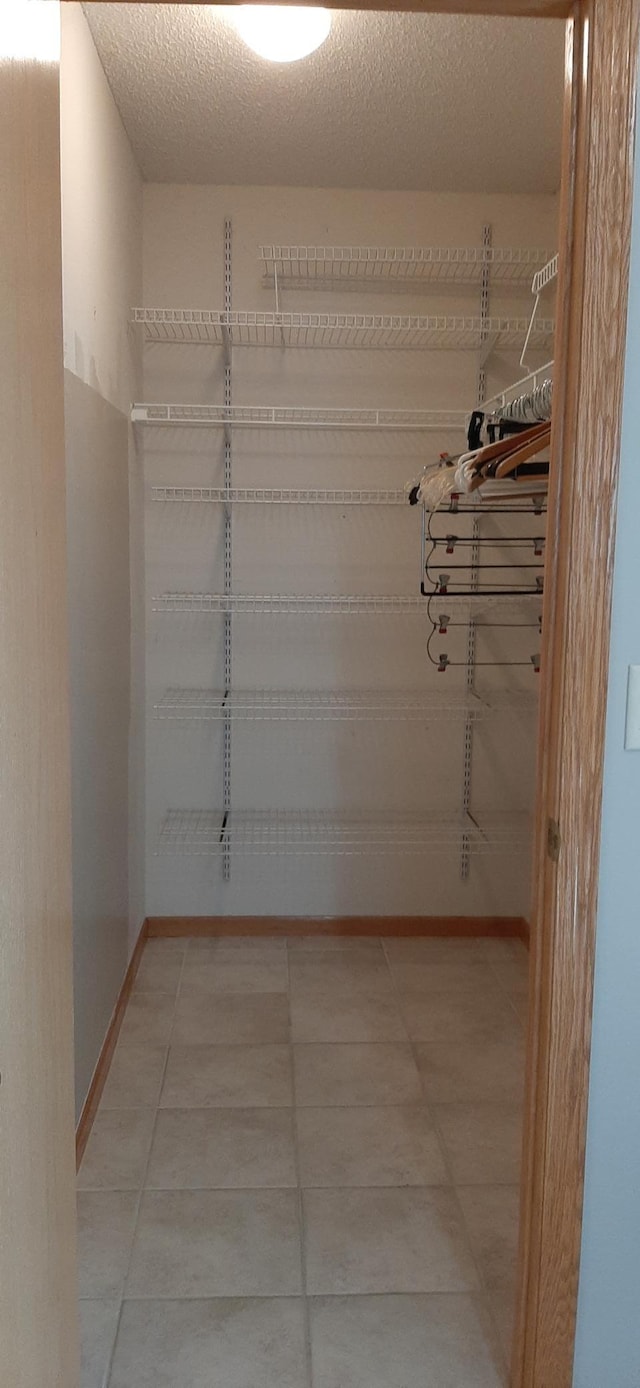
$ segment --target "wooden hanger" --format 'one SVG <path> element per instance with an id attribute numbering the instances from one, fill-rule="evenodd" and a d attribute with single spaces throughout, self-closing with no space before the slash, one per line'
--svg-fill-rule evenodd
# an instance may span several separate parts
<path id="1" fill-rule="evenodd" d="M 504 458 L 498 461 L 494 474 L 497 479 L 508 476 L 521 465 L 536 457 L 550 443 L 551 427 L 549 423 L 538 438 L 520 446 Z"/>
<path id="2" fill-rule="evenodd" d="M 476 456 L 473 463 L 474 469 L 478 470 L 495 459 L 507 455 L 515 449 L 523 446 L 546 432 L 550 427 L 548 421 L 543 421 L 533 426 L 529 429 L 507 437 L 492 444 L 488 444 L 476 451 Z"/>
<path id="3" fill-rule="evenodd" d="M 505 463 L 514 455 L 519 454 L 528 446 L 533 447 L 533 455 L 546 445 L 550 429 L 549 421 L 544 421 L 527 430 L 511 436 L 478 450 L 472 462 L 474 475 L 468 487 L 469 492 L 475 491 L 488 476 L 493 477 L 501 475 L 496 470 L 501 461 Z M 522 456 L 521 461 L 525 460 Z"/>

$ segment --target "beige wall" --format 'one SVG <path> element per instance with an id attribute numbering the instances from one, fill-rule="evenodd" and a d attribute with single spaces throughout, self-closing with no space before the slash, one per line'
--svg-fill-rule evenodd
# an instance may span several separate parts
<path id="1" fill-rule="evenodd" d="M 0 881 L 0 1339 L 0 1383 L 8 1388 L 78 1388 L 78 1357 L 76 1317 L 74 1147 L 72 1089 L 71 909 L 67 631 L 66 603 L 59 149 L 58 4 L 14 1 L 0 8 L 0 517 Z"/>
<path id="2" fill-rule="evenodd" d="M 130 441 L 129 406 L 136 389 L 139 356 L 128 326 L 130 304 L 139 298 L 141 279 L 141 178 L 79 4 L 65 4 L 62 17 L 61 130 L 65 399 L 69 584 L 72 771 L 76 1098 L 78 1112 L 86 1095 L 125 972 L 129 953 L 144 917 L 143 866 L 144 745 L 142 736 L 144 664 L 141 537 L 137 529 L 141 508 L 140 486 Z"/>
<path id="3" fill-rule="evenodd" d="M 87 1092 L 127 965 L 128 873 L 128 729 L 130 700 L 127 423 L 122 414 L 70 372 L 65 370 L 65 394 L 72 763 L 73 887 L 76 1070 L 76 1101 L 79 1110 Z"/>

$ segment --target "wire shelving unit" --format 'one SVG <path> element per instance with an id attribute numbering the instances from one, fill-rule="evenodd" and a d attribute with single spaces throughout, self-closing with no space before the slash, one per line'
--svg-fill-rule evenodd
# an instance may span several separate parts
<path id="1" fill-rule="evenodd" d="M 247 593 L 234 591 L 231 557 L 231 518 L 234 505 L 406 506 L 405 490 L 394 487 L 233 487 L 230 455 L 234 430 L 279 429 L 445 434 L 466 429 L 467 410 L 337 408 L 318 406 L 232 404 L 231 375 L 236 349 L 364 349 L 476 353 L 480 394 L 485 394 L 484 365 L 493 350 L 520 351 L 523 344 L 547 353 L 556 327 L 551 317 L 491 316 L 489 284 L 519 290 L 551 282 L 553 259 L 547 249 L 493 248 L 488 226 L 478 247 L 263 246 L 260 250 L 264 283 L 275 287 L 275 312 L 231 310 L 231 226 L 225 223 L 224 309 L 144 307 L 132 309 L 132 319 L 146 343 L 221 348 L 225 367 L 224 404 L 136 403 L 130 412 L 133 425 L 152 430 L 165 428 L 223 430 L 225 450 L 225 486 L 152 486 L 152 502 L 220 505 L 225 508 L 225 579 L 223 592 L 164 591 L 151 599 L 154 613 L 220 616 L 225 626 L 225 664 L 219 688 L 167 687 L 154 705 L 154 717 L 169 723 L 218 723 L 224 731 L 223 778 L 215 809 L 170 809 L 160 824 L 157 854 L 219 858 L 226 881 L 234 858 L 261 856 L 348 857 L 441 854 L 461 855 L 463 878 L 474 856 L 520 853 L 529 847 L 530 829 L 526 816 L 471 814 L 471 732 L 476 723 L 494 716 L 527 713 L 537 706 L 535 694 L 525 689 L 477 691 L 473 655 L 468 655 L 465 689 L 327 689 L 233 688 L 232 633 L 242 615 L 416 617 L 440 634 L 455 626 L 473 631 L 492 626 L 536 627 L 541 606 L 540 592 L 445 592 L 433 594 Z M 405 723 L 426 727 L 459 721 L 465 729 L 464 792 L 458 814 L 344 814 L 339 811 L 238 809 L 232 801 L 231 727 L 253 721 L 276 723 Z M 318 287 L 429 291 L 456 284 L 479 288 L 479 312 L 473 315 L 282 312 L 278 291 Z M 472 549 L 477 548 L 476 502 L 457 499 L 451 510 L 474 513 Z M 549 369 L 548 365 L 510 388 L 510 398 Z M 513 623 L 499 617 L 516 609 Z"/>
<path id="2" fill-rule="evenodd" d="M 200 404 L 134 403 L 131 412 L 131 420 L 135 425 L 222 428 L 284 428 L 322 430 L 437 432 L 464 428 L 467 416 L 462 410 L 409 410 L 353 409 L 265 406 L 232 406 Z"/>
<path id="3" fill-rule="evenodd" d="M 234 347 L 376 349 L 478 351 L 514 349 L 520 347 L 530 325 L 526 318 L 431 315 L 398 315 L 242 311 L 230 312 L 200 309 L 133 308 L 132 322 L 142 328 L 146 342 L 222 346 L 228 352 Z M 552 342 L 555 327 L 554 320 L 545 318 L 534 321 L 528 344 L 534 348 L 544 348 Z"/>
<path id="4" fill-rule="evenodd" d="M 385 722 L 394 721 L 427 723 L 456 720 L 468 716 L 477 720 L 488 717 L 495 712 L 528 712 L 536 707 L 535 697 L 526 691 L 477 695 L 464 692 L 438 693 L 421 690 L 314 690 L 248 689 L 242 690 L 169 688 L 153 707 L 156 718 L 175 721 L 219 721 L 226 716 L 239 721 L 321 722 L 346 721 Z"/>
<path id="5" fill-rule="evenodd" d="M 403 490 L 381 489 L 302 489 L 280 488 L 237 488 L 154 486 L 151 493 L 153 501 L 167 503 L 260 504 L 291 504 L 361 506 L 366 505 L 395 506 L 406 505 L 406 494 Z"/>
<path id="6" fill-rule="evenodd" d="M 463 839 L 471 854 L 488 854 L 525 850 L 530 836 L 527 816 L 491 816 L 479 821 L 469 814 L 450 817 L 421 818 L 393 814 L 384 818 L 343 816 L 324 811 L 244 810 L 189 810 L 171 809 L 165 817 L 160 828 L 157 851 L 159 855 L 198 856 L 207 857 L 227 853 L 232 856 L 286 854 L 298 856 L 318 856 L 407 855 L 459 850 Z"/>
<path id="7" fill-rule="evenodd" d="M 402 283 L 430 284 L 447 283 L 480 284 L 484 268 L 489 267 L 494 281 L 498 283 L 529 283 L 533 271 L 546 263 L 552 253 L 543 249 L 476 247 L 399 247 L 271 245 L 259 248 L 265 281 L 271 285 L 278 280 L 282 287 L 301 288 L 337 281 L 340 287 L 355 281 L 370 286 L 372 282 L 389 282 L 392 288 Z"/>
<path id="8" fill-rule="evenodd" d="M 262 595 L 214 593 L 166 592 L 152 598 L 152 609 L 157 612 L 172 613 L 292 615 L 337 615 L 420 616 L 427 613 L 427 599 L 423 596 L 303 594 L 288 595 L 278 594 Z M 479 615 L 484 610 L 492 611 L 521 604 L 540 603 L 541 593 L 519 593 L 471 594 L 449 593 L 435 596 L 442 605 L 454 604 L 457 617 L 470 610 Z"/>

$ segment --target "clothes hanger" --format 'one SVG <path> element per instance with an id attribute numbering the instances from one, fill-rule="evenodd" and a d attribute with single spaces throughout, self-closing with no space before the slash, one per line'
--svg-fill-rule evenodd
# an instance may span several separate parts
<path id="1" fill-rule="evenodd" d="M 459 458 L 456 469 L 456 479 L 462 491 L 471 492 L 477 490 L 483 476 L 496 476 L 495 471 L 488 472 L 490 466 L 495 467 L 498 463 L 531 442 L 531 446 L 543 447 L 549 425 L 548 421 L 539 423 L 522 433 L 505 438 L 475 451 L 463 455 Z"/>
<path id="2" fill-rule="evenodd" d="M 506 457 L 497 461 L 493 474 L 497 479 L 508 476 L 521 465 L 533 459 L 550 443 L 551 433 L 550 423 L 538 438 L 523 444 L 522 440 L 524 436 L 520 436 L 520 445 Z"/>
<path id="3" fill-rule="evenodd" d="M 509 436 L 463 455 L 458 459 L 458 463 L 465 462 L 479 468 L 496 458 L 501 457 L 519 446 L 524 445 L 544 433 L 549 427 L 548 421 L 538 423 L 525 431 L 518 434 Z"/>

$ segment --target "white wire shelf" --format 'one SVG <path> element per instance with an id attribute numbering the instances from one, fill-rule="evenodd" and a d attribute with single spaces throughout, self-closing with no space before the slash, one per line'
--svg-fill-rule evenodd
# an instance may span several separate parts
<path id="1" fill-rule="evenodd" d="M 132 423 L 154 426 L 179 426 L 239 428 L 283 428 L 367 431 L 440 431 L 466 428 L 468 413 L 461 410 L 403 410 L 312 408 L 307 407 L 196 405 L 161 403 L 134 403 L 131 412 Z"/>
<path id="2" fill-rule="evenodd" d="M 503 692 L 480 696 L 464 692 L 440 693 L 418 690 L 385 691 L 381 690 L 353 691 L 256 689 L 241 690 L 170 688 L 153 707 L 157 719 L 175 721 L 217 721 L 229 718 L 241 721 L 325 722 L 342 721 L 388 722 L 393 721 L 428 723 L 470 718 L 475 721 L 490 716 L 493 712 L 528 711 L 537 708 L 537 696 L 524 691 Z"/>
<path id="3" fill-rule="evenodd" d="M 238 504 L 252 503 L 269 504 L 299 504 L 355 506 L 370 505 L 395 506 L 407 506 L 407 497 L 404 490 L 340 489 L 240 488 L 184 487 L 167 487 L 153 486 L 152 491 L 152 501 L 160 502 Z"/>
<path id="4" fill-rule="evenodd" d="M 534 274 L 532 282 L 532 294 L 537 297 L 557 278 L 559 265 L 559 255 L 556 253 L 543 267 Z"/>
<path id="5" fill-rule="evenodd" d="M 541 249 L 469 247 L 459 248 L 437 247 L 287 246 L 272 245 L 259 248 L 265 280 L 272 285 L 276 278 L 285 286 L 306 287 L 331 281 L 372 281 L 446 283 L 480 284 L 485 267 L 490 267 L 492 282 L 530 282 L 532 271 L 549 261 L 550 251 Z"/>
<path id="6" fill-rule="evenodd" d="M 261 595 L 210 593 L 166 592 L 152 598 L 152 611 L 166 613 L 237 614 L 306 615 L 381 615 L 396 616 L 427 615 L 428 597 L 417 596 L 339 595 Z M 530 593 L 458 594 L 449 592 L 445 594 L 429 594 L 432 602 L 437 598 L 440 611 L 453 606 L 457 620 L 466 610 L 477 612 L 534 603 L 539 607 L 543 594 Z"/>
<path id="7" fill-rule="evenodd" d="M 311 615 L 336 614 L 380 614 L 397 615 L 421 613 L 425 607 L 425 599 L 417 596 L 331 595 L 286 595 L 278 594 L 264 595 L 166 592 L 153 599 L 153 610 L 160 612 L 191 612 L 215 614 L 222 613 L 242 614 L 247 613 Z"/>
<path id="8" fill-rule="evenodd" d="M 134 308 L 131 321 L 142 327 L 147 342 L 215 345 L 257 347 L 414 349 L 487 351 L 520 347 L 530 326 L 527 318 L 385 315 L 331 313 L 225 312 L 213 310 Z M 540 349 L 552 342 L 555 325 L 553 319 L 538 319 L 531 330 L 529 346 Z"/>
<path id="9" fill-rule="evenodd" d="M 169 810 L 160 828 L 157 853 L 185 856 L 250 855 L 289 854 L 303 856 L 409 855 L 460 849 L 464 844 L 471 853 L 484 855 L 526 849 L 531 841 L 528 818 L 518 815 L 488 818 L 480 824 L 470 816 L 419 818 L 393 814 L 387 818 L 346 817 L 323 811 L 233 810 L 225 814 L 219 810 Z"/>

